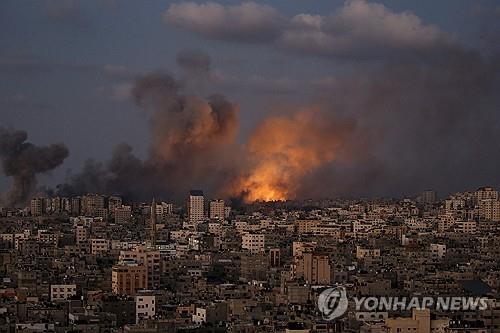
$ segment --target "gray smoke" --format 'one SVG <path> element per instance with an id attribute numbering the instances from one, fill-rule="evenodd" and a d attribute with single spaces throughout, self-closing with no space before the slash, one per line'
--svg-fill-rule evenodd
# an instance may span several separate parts
<path id="1" fill-rule="evenodd" d="M 238 127 L 238 107 L 221 95 L 215 95 L 205 98 L 183 94 L 180 84 L 170 75 L 163 73 L 152 73 L 136 79 L 132 92 L 136 104 L 143 108 L 149 119 L 152 139 L 148 157 L 144 161 L 134 155 L 130 146 L 124 144 L 117 146 L 110 160 L 104 164 L 89 160 L 80 174 L 69 175 L 65 184 L 59 186 L 59 194 L 70 195 L 92 192 L 119 194 L 131 199 L 141 199 L 150 198 L 152 194 L 180 198 L 193 186 L 203 188 L 212 193 L 216 192 L 220 184 L 225 181 L 234 171 L 234 140 Z"/>
<path id="2" fill-rule="evenodd" d="M 370 195 L 399 195 L 413 193 L 432 187 L 443 194 L 488 184 L 499 186 L 498 173 L 500 146 L 498 135 L 500 128 L 500 95 L 500 58 L 457 46 L 446 50 L 441 49 L 416 61 L 387 62 L 378 68 L 363 68 L 348 77 L 336 80 L 322 97 L 325 114 L 347 115 L 356 119 L 358 124 L 355 135 L 358 139 L 351 148 L 346 159 L 323 167 L 303 181 L 300 196 L 326 196 L 335 194 Z"/>
<path id="3" fill-rule="evenodd" d="M 498 186 L 496 156 L 500 155 L 500 115 L 499 111 L 500 65 L 499 58 L 457 46 L 451 46 L 396 62 L 391 59 L 376 66 L 367 66 L 327 83 L 316 98 L 313 109 L 322 120 L 309 125 L 339 127 L 339 121 L 357 124 L 342 132 L 342 148 L 331 161 L 320 165 L 293 179 L 292 197 L 301 198 L 343 195 L 398 195 L 421 191 L 431 187 L 443 193 L 489 184 Z M 249 192 L 249 188 L 232 189 L 232 181 L 252 172 L 252 161 L 247 160 L 248 151 L 234 143 L 238 128 L 237 107 L 219 95 L 204 98 L 183 94 L 184 89 L 172 76 L 161 73 L 153 73 L 137 79 L 132 92 L 135 102 L 144 109 L 150 121 L 151 135 L 150 155 L 144 160 L 137 158 L 127 144 L 117 147 L 108 163 L 88 162 L 82 173 L 70 177 L 62 192 L 75 194 L 90 192 L 114 193 L 137 199 L 149 198 L 153 194 L 181 198 L 190 188 L 199 187 L 213 194 L 231 194 Z M 324 146 L 328 146 L 332 133 L 325 137 Z M 294 134 L 277 129 L 272 133 Z M 312 133 L 322 133 L 319 129 L 309 128 Z M 277 145 L 272 140 L 263 140 L 269 145 Z M 277 158 L 282 160 L 283 154 L 277 153 Z"/>
<path id="4" fill-rule="evenodd" d="M 36 188 L 37 182 L 36 175 L 50 171 L 60 165 L 68 155 L 68 150 L 64 144 L 53 144 L 48 146 L 40 147 L 26 141 L 28 136 L 26 132 L 17 130 L 15 131 L 0 128 L 0 155 L 3 171 L 6 176 L 12 177 L 12 185 L 4 197 L 4 204 L 9 207 L 24 205 Z"/>

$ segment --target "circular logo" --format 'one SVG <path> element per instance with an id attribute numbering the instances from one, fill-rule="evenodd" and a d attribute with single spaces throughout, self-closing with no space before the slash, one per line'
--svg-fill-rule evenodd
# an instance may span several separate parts
<path id="1" fill-rule="evenodd" d="M 318 308 L 321 313 L 324 320 L 332 320 L 341 316 L 345 313 L 348 307 L 348 303 L 347 294 L 345 287 L 340 286 L 338 287 L 330 288 L 326 289 L 319 295 L 317 300 Z"/>

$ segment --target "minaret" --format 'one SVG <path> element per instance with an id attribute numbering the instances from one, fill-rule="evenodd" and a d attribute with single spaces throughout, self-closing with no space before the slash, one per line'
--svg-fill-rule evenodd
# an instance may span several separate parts
<path id="1" fill-rule="evenodd" d="M 152 201 L 151 208 L 151 215 L 150 219 L 151 227 L 151 232 L 150 236 L 151 246 L 154 247 L 156 246 L 156 224 L 157 220 L 156 209 L 156 204 L 154 196 Z"/>

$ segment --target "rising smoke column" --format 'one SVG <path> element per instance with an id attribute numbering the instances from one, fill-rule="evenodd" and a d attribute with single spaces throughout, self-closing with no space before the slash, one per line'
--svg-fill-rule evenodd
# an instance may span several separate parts
<path id="1" fill-rule="evenodd" d="M 179 85 L 171 76 L 164 74 L 151 74 L 138 79 L 132 93 L 138 105 L 149 111 L 152 140 L 150 150 L 149 164 L 162 175 L 167 185 L 179 194 L 185 193 L 193 186 L 204 188 L 209 192 L 217 192 L 228 175 L 234 172 L 235 140 L 238 129 L 238 107 L 221 95 L 214 95 L 204 98 L 197 96 L 182 94 Z"/>
<path id="2" fill-rule="evenodd" d="M 60 193 L 65 195 L 97 192 L 122 195 L 130 199 L 146 199 L 154 195 L 163 195 L 179 200 L 193 187 L 202 188 L 211 193 L 218 193 L 236 171 L 238 149 L 235 144 L 235 138 L 238 131 L 238 107 L 221 95 L 213 95 L 206 98 L 183 93 L 183 88 L 175 78 L 166 73 L 152 73 L 137 78 L 131 92 L 136 104 L 142 108 L 149 121 L 151 140 L 148 158 L 142 160 L 134 155 L 130 146 L 123 144 L 116 147 L 110 160 L 105 163 L 101 163 L 89 161 L 81 173 L 68 177 L 67 183 L 60 186 Z"/>
<path id="3" fill-rule="evenodd" d="M 241 193 L 245 201 L 250 202 L 258 200 L 268 201 L 273 200 L 282 200 L 295 198 L 305 176 L 315 171 L 320 167 L 342 157 L 348 135 L 352 132 L 355 124 L 351 121 L 335 120 L 323 113 L 320 109 L 312 108 L 295 113 L 290 116 L 282 116 L 270 117 L 264 120 L 251 135 L 247 148 L 251 161 L 250 170 L 235 182 L 234 195 Z"/>
<path id="4" fill-rule="evenodd" d="M 429 186 L 443 192 L 490 183 L 497 173 L 497 164 L 489 162 L 489 156 L 500 156 L 498 96 L 500 62 L 498 56 L 487 56 L 459 45 L 445 45 L 395 61 L 392 57 L 380 59 L 381 64 L 351 69 L 349 73 L 324 81 L 318 80 L 313 106 L 297 113 L 293 110 L 280 116 L 270 116 L 262 120 L 243 147 L 235 143 L 238 127 L 238 108 L 222 96 L 203 97 L 186 94 L 186 88 L 168 74 L 154 73 L 138 78 L 132 91 L 135 101 L 149 118 L 152 139 L 149 156 L 142 160 L 133 155 L 131 148 L 125 145 L 117 148 L 107 163 L 88 163 L 83 174 L 73 178 L 70 184 L 76 184 L 74 193 L 97 192 L 121 194 L 129 198 L 148 199 L 153 193 L 179 199 L 191 188 L 203 188 L 211 195 L 242 198 L 247 201 L 310 198 L 344 195 L 397 195 L 420 191 Z M 192 67 L 208 75 L 210 62 L 184 56 L 179 58 L 185 71 Z"/>
<path id="5" fill-rule="evenodd" d="M 238 129 L 237 112 L 237 107 L 228 101 L 221 95 L 214 95 L 206 99 L 195 96 L 184 96 L 179 93 L 179 88 L 176 82 L 171 76 L 164 74 L 152 74 L 138 79 L 132 93 L 138 105 L 151 110 L 151 117 L 150 121 L 153 140 L 152 145 L 152 157 L 166 163 L 176 163 L 185 162 L 207 152 L 215 152 L 220 147 L 233 142 Z"/>
<path id="6" fill-rule="evenodd" d="M 64 144 L 54 144 L 44 147 L 40 147 L 26 141 L 28 134 L 24 131 L 12 131 L 0 128 L 0 157 L 2 161 L 2 167 L 5 175 L 13 178 L 12 184 L 4 199 L 6 205 L 10 207 L 25 204 L 29 197 L 35 189 L 37 184 L 36 175 L 50 171 L 60 165 L 68 155 L 68 150 Z"/>

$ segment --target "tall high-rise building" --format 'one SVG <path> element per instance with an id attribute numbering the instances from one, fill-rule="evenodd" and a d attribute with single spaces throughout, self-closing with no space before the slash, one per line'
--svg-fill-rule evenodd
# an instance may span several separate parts
<path id="1" fill-rule="evenodd" d="M 477 209 L 479 217 L 486 220 L 493 221 L 497 222 L 500 221 L 500 201 L 492 199 L 483 199 L 477 203 Z"/>
<path id="2" fill-rule="evenodd" d="M 119 224 L 128 223 L 131 221 L 132 217 L 132 213 L 131 206 L 127 206 L 123 205 L 122 206 L 114 208 L 114 217 L 115 223 Z"/>
<path id="3" fill-rule="evenodd" d="M 86 216 L 95 216 L 97 211 L 104 209 L 104 197 L 100 195 L 96 194 L 89 194 L 84 196 L 83 196 L 81 200 L 81 212 Z"/>
<path id="4" fill-rule="evenodd" d="M 76 216 L 80 215 L 81 213 L 81 198 L 79 197 L 75 197 L 71 198 L 71 215 Z"/>
<path id="5" fill-rule="evenodd" d="M 64 197 L 62 198 L 61 199 L 61 208 L 63 212 L 67 213 L 71 213 L 71 202 L 69 198 L 65 197 Z"/>
<path id="6" fill-rule="evenodd" d="M 44 202 L 43 198 L 33 198 L 30 203 L 30 207 L 31 215 L 34 216 L 41 216 L 43 213 L 43 206 Z"/>
<path id="7" fill-rule="evenodd" d="M 122 201 L 121 197 L 115 196 L 110 196 L 108 199 L 108 207 L 109 213 L 113 215 L 115 211 L 116 208 L 118 208 L 122 207 Z"/>
<path id="8" fill-rule="evenodd" d="M 204 221 L 204 200 L 203 191 L 199 190 L 191 190 L 190 193 L 187 204 L 189 223 L 196 223 Z"/>
<path id="9" fill-rule="evenodd" d="M 499 199 L 499 196 L 498 191 L 490 187 L 481 187 L 476 190 L 474 194 L 474 199 L 476 204 L 482 201 L 483 200 L 493 200 L 495 201 Z"/>
<path id="10" fill-rule="evenodd" d="M 56 196 L 56 197 L 51 198 L 50 203 L 50 213 L 54 214 L 58 214 L 61 213 L 61 208 L 62 206 L 60 197 Z"/>
<path id="11" fill-rule="evenodd" d="M 224 220 L 225 216 L 225 204 L 223 200 L 211 200 L 209 206 L 209 215 L 210 219 L 215 219 Z"/>
<path id="12" fill-rule="evenodd" d="M 419 199 L 420 199 L 419 201 L 424 204 L 431 204 L 435 203 L 437 199 L 437 195 L 435 191 L 429 190 L 425 190 L 427 191 L 423 191 Z"/>
<path id="13" fill-rule="evenodd" d="M 302 253 L 302 256 L 295 258 L 295 264 L 292 266 L 294 270 L 294 275 L 299 278 L 303 278 L 307 282 L 311 284 L 327 284 L 331 283 L 330 267 L 328 255 L 310 252 Z"/>

